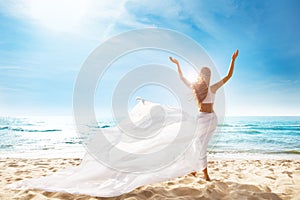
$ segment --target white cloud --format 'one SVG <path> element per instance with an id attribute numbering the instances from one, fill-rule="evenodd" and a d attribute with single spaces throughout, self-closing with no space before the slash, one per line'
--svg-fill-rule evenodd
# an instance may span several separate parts
<path id="1" fill-rule="evenodd" d="M 199 30 L 217 38 L 224 38 L 224 31 L 215 16 L 220 14 L 229 17 L 237 7 L 233 3 L 226 1 L 216 3 L 196 0 L 187 1 L 165 0 L 166 1 L 154 0 L 150 1 L 146 0 L 60 0 L 43 0 L 16 0 L 5 2 L 0 0 L 0 9 L 10 15 L 16 17 L 44 30 L 60 34 L 65 33 L 69 33 L 66 35 L 75 35 L 97 41 L 101 41 L 113 35 L 127 30 L 140 28 L 153 27 L 158 27 L 174 29 L 182 32 L 189 33 L 189 31 L 194 31 L 198 32 Z"/>
<path id="2" fill-rule="evenodd" d="M 111 27 L 124 11 L 124 5 L 125 1 L 111 0 L 95 1 L 97 0 L 51 0 L 47 1 L 33 0 L 16 0 L 14 1 L 6 2 L 2 1 L 0 2 L 1 10 L 8 15 L 18 18 L 35 26 L 57 33 L 71 33 L 79 35 L 88 35 L 92 33 L 96 33 L 102 35 Z"/>
<path id="3" fill-rule="evenodd" d="M 147 24 L 151 24 L 153 23 L 157 25 L 164 26 L 175 29 L 179 31 L 184 32 L 187 30 L 194 30 L 198 31 L 200 30 L 214 37 L 219 38 L 223 38 L 224 32 L 226 29 L 220 21 L 220 16 L 223 16 L 221 20 L 231 21 L 229 20 L 236 12 L 237 8 L 236 4 L 230 1 L 220 1 L 216 2 L 212 1 L 205 1 L 191 0 L 187 1 L 165 0 L 166 1 L 154 0 L 150 1 L 146 0 L 128 0 L 125 6 L 128 12 L 133 16 L 135 16 L 135 21 Z"/>
<path id="4" fill-rule="evenodd" d="M 101 39 L 105 38 L 113 33 L 117 33 L 125 29 L 152 27 L 163 27 L 172 28 L 182 31 L 185 31 L 181 29 L 189 29 L 193 26 L 203 31 L 213 35 L 217 35 L 221 34 L 216 22 L 214 18 L 215 10 L 221 11 L 222 14 L 229 15 L 235 8 L 233 4 L 227 3 L 208 3 L 196 1 L 190 1 L 180 2 L 173 0 L 160 1 L 156 0 L 151 1 L 145 0 L 103 0 L 99 1 L 95 0 L 43 0 L 14 0 L 12 1 L 0 1 L 1 10 L 14 17 L 21 19 L 34 25 L 58 33 L 71 33 L 87 37 Z"/>

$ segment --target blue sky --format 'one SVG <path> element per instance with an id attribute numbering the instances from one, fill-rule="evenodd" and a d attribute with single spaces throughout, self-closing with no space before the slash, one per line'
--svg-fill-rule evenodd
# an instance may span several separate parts
<path id="1" fill-rule="evenodd" d="M 178 1 L 173 0 L 159 1 L 132 0 L 74 1 L 67 0 L 57 1 L 42 1 L 32 0 L 6 1 L 2 0 L 0 6 L 0 115 L 72 115 L 72 98 L 75 80 L 81 66 L 90 53 L 105 40 L 114 35 L 133 29 L 151 27 L 165 28 L 177 31 L 187 35 L 202 45 L 214 61 L 222 76 L 227 72 L 231 56 L 236 48 L 240 49 L 240 54 L 236 62 L 236 68 L 232 78 L 225 87 L 227 115 L 300 115 L 300 37 L 300 11 L 300 2 L 296 0 L 234 1 L 200 1 L 196 0 Z M 159 96 L 152 91 L 147 94 L 152 95 L 155 100 L 159 100 Z M 110 75 L 107 81 L 117 81 L 115 75 Z"/>

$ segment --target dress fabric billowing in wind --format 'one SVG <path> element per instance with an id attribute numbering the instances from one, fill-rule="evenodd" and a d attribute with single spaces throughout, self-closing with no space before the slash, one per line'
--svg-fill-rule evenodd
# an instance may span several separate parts
<path id="1" fill-rule="evenodd" d="M 130 119 L 140 126 L 144 126 L 150 124 L 154 127 L 162 120 L 154 120 L 164 118 L 164 128 L 156 136 L 141 144 L 135 145 L 126 140 L 120 139 L 117 144 L 121 148 L 128 149 L 129 151 L 147 153 L 157 150 L 171 141 L 175 143 L 175 147 L 187 139 L 183 133 L 178 139 L 174 139 L 178 133 L 178 127 L 184 125 L 191 126 L 196 124 L 198 128 L 193 137 L 194 139 L 189 141 L 190 145 L 186 149 L 175 161 L 166 166 L 154 171 L 141 173 L 129 173 L 117 171 L 102 164 L 89 154 L 85 155 L 80 165 L 56 172 L 45 177 L 23 180 L 9 185 L 10 188 L 20 190 L 34 188 L 54 192 L 64 192 L 76 194 L 83 194 L 101 197 L 108 197 L 117 196 L 131 191 L 140 186 L 168 180 L 185 175 L 193 171 L 201 171 L 207 167 L 207 145 L 217 125 L 217 118 L 215 113 L 199 113 L 198 116 L 191 116 L 180 109 L 147 101 L 140 101 L 132 110 L 129 115 Z M 113 135 L 116 142 L 119 137 L 122 138 L 122 132 L 116 127 L 106 128 L 109 137 Z M 119 161 L 133 168 L 142 167 L 148 163 L 137 163 L 142 166 L 134 166 L 137 164 L 124 158 Z M 186 132 L 186 136 L 190 135 Z"/>

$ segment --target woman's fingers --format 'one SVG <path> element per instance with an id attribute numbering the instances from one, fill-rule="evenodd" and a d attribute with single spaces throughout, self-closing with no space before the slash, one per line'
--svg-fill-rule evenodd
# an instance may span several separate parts
<path id="1" fill-rule="evenodd" d="M 237 49 L 232 56 L 233 60 L 234 59 L 238 56 L 239 50 Z"/>
<path id="2" fill-rule="evenodd" d="M 171 57 L 169 57 L 170 61 L 176 64 L 179 62 L 175 59 Z"/>

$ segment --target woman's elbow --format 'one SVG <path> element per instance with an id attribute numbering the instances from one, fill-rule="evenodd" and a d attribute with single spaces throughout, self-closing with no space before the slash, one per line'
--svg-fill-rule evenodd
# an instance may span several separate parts
<path id="1" fill-rule="evenodd" d="M 228 74 L 228 75 L 223 78 L 223 84 L 225 84 L 231 77 L 232 76 Z"/>
<path id="2" fill-rule="evenodd" d="M 227 73 L 229 74 L 225 77 L 228 79 L 230 79 L 232 77 L 233 73 Z"/>

